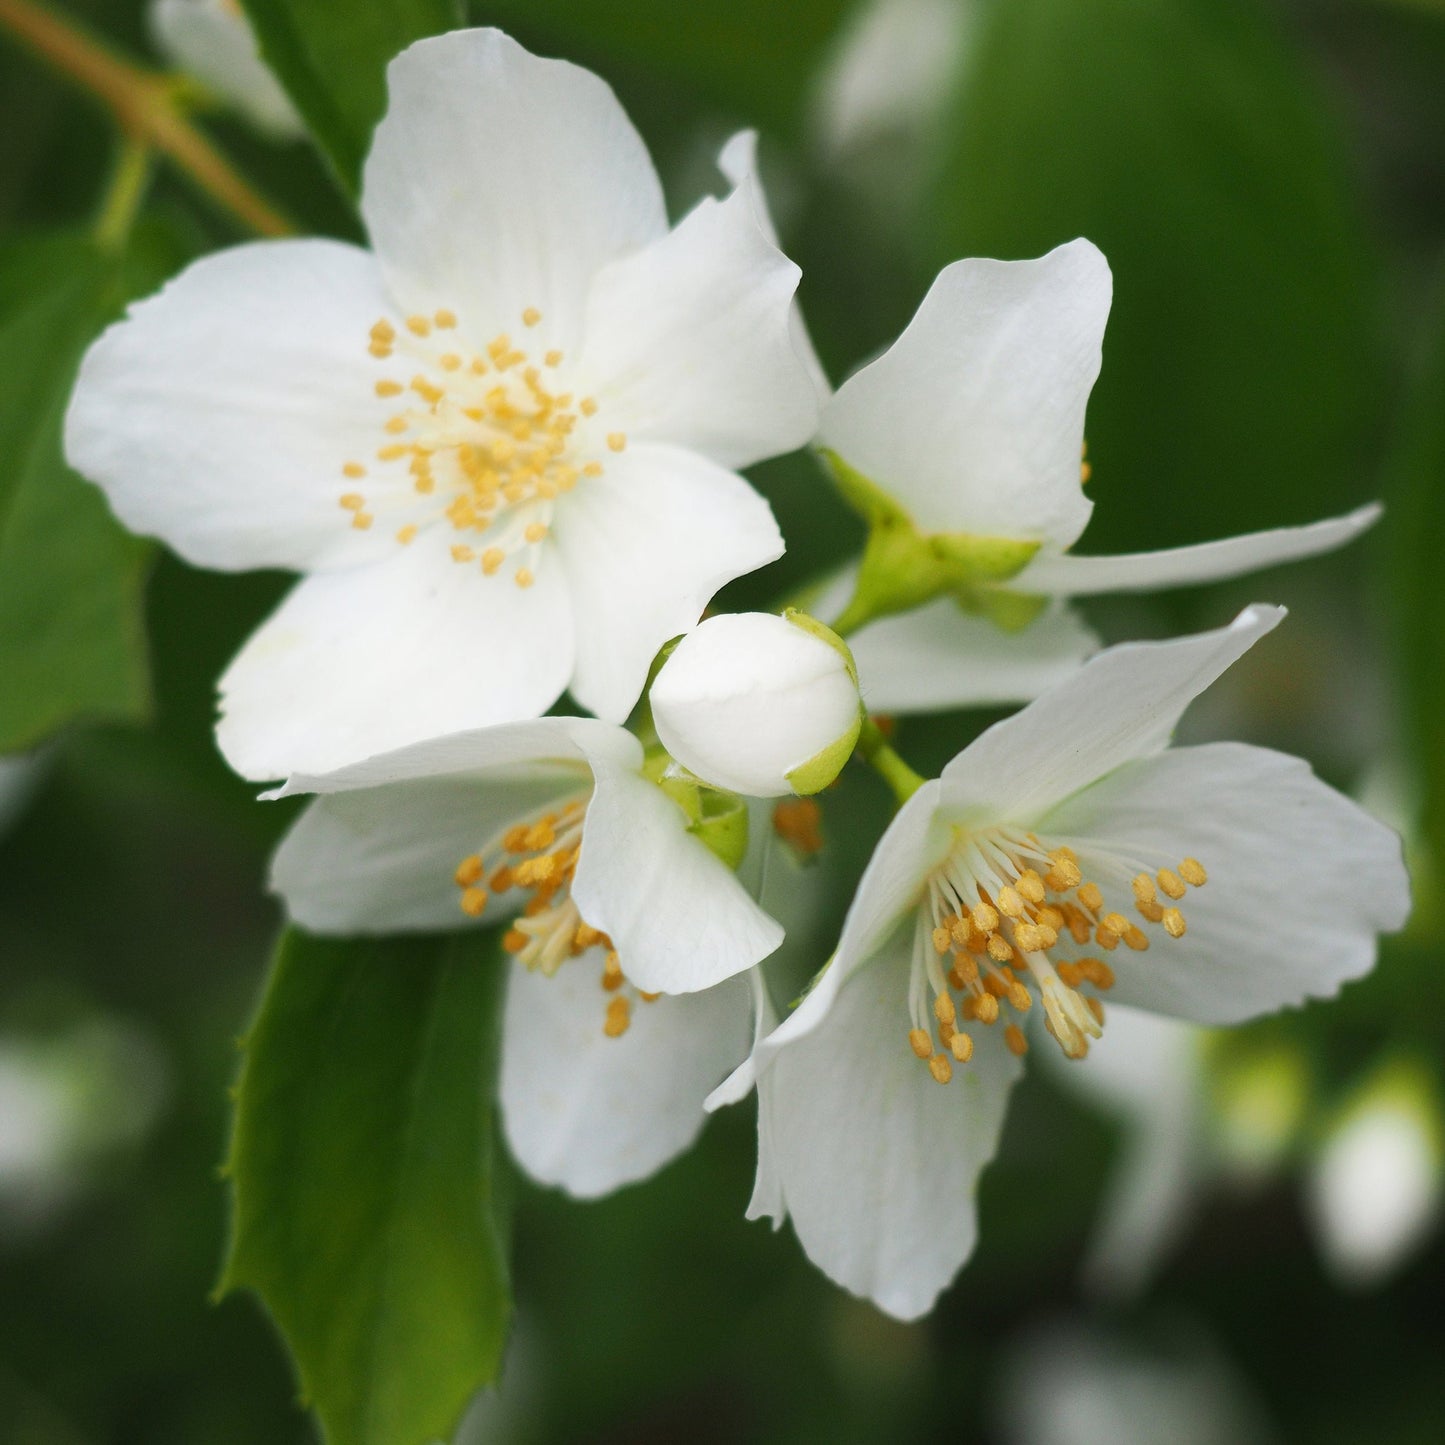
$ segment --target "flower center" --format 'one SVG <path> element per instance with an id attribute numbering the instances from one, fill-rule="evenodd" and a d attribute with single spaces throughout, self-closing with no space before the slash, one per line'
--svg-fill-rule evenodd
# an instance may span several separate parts
<path id="1" fill-rule="evenodd" d="M 1084 877 L 1073 847 L 1042 842 L 1035 834 L 1002 828 L 959 834 L 951 853 L 928 880 L 927 893 L 918 910 L 910 991 L 910 1046 L 940 1084 L 952 1078 L 952 1061 L 967 1063 L 974 1051 L 970 1025 L 996 1026 L 1006 1006 L 1014 1015 L 1004 1025 L 1005 1043 L 1016 1056 L 1027 1052 L 1027 1041 L 1017 1021 L 1031 1009 L 1037 989 L 1047 1030 L 1070 1059 L 1086 1056 L 1090 1039 L 1101 1037 L 1105 1011 L 1098 995 L 1113 987 L 1115 973 L 1103 957 L 1088 955 L 1090 945 L 1107 954 L 1121 945 L 1136 952 L 1149 949 L 1151 936 L 1130 917 L 1108 906 L 1100 884 Z M 1187 931 L 1178 903 L 1189 887 L 1204 887 L 1207 871 L 1194 857 L 1156 870 L 1091 843 L 1090 850 L 1107 863 L 1110 883 L 1128 882 L 1134 909 L 1145 925 L 1177 939 Z"/>
<path id="2" fill-rule="evenodd" d="M 401 364 L 373 384 L 377 397 L 396 401 L 370 461 L 346 460 L 341 469 L 348 488 L 338 497 L 354 528 L 368 530 L 383 510 L 394 512 L 396 542 L 408 546 L 422 529 L 444 524 L 456 534 L 449 551 L 456 564 L 475 564 L 489 577 L 509 566 L 515 585 L 526 588 L 535 581 L 539 549 L 550 533 L 556 502 L 582 479 L 600 476 L 604 467 L 578 425 L 598 412 L 596 399 L 563 390 L 554 378 L 564 359 L 561 350 L 545 351 L 539 365 L 504 332 L 479 351 L 470 350 L 457 336 L 458 317 L 449 310 L 408 317 L 400 328 L 384 318 L 372 326 L 367 350 L 377 361 Z M 606 448 L 619 453 L 627 446 L 625 433 L 606 434 Z M 375 474 L 381 484 L 370 499 L 356 484 Z M 529 307 L 520 318 L 525 328 L 537 326 L 542 313 Z"/>
<path id="3" fill-rule="evenodd" d="M 633 989 L 624 976 L 616 951 L 607 935 L 585 923 L 570 892 L 581 845 L 589 793 L 582 793 L 558 806 L 512 826 L 491 849 L 464 857 L 454 872 L 461 910 L 472 919 L 482 916 L 492 896 L 520 889 L 530 895 L 520 914 L 503 938 L 503 948 L 528 968 L 552 976 L 567 961 L 594 949 L 605 949 L 601 985 L 608 997 L 602 1030 L 609 1037 L 621 1037 L 630 1025 L 633 994 L 643 1002 L 653 1002 L 658 996 Z"/>

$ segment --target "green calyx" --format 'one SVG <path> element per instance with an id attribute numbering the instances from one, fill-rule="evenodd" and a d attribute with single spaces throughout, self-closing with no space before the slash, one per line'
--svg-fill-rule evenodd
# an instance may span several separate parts
<path id="1" fill-rule="evenodd" d="M 1008 592 L 1000 586 L 1019 574 L 1039 551 L 1039 541 L 961 533 L 923 533 L 893 498 L 831 450 L 820 454 L 844 497 L 867 520 L 870 528 L 854 596 L 833 627 L 845 635 L 873 619 L 918 607 L 941 596 L 952 596 L 965 610 L 987 617 L 1008 631 L 1029 625 L 1046 604 L 1046 599 Z"/>
<path id="2" fill-rule="evenodd" d="M 728 867 L 735 871 L 742 863 L 748 844 L 748 811 L 745 803 L 734 794 L 707 786 L 679 769 L 663 748 L 658 747 L 648 750 L 642 770 L 643 775 L 656 784 L 681 810 L 689 821 L 687 831 L 696 837 Z"/>
<path id="3" fill-rule="evenodd" d="M 864 715 L 861 705 L 851 728 L 823 750 L 785 775 L 787 781 L 796 795 L 805 796 L 818 792 L 829 786 L 838 776 L 854 751 L 863 725 Z"/>

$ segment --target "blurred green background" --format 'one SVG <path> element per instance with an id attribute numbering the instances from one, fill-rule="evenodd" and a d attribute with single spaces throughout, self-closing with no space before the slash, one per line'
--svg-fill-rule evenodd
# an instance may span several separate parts
<path id="1" fill-rule="evenodd" d="M 755 126 L 785 248 L 803 266 L 802 306 L 835 382 L 898 333 L 940 265 L 961 255 L 1034 256 L 1080 233 L 1100 244 L 1115 271 L 1115 303 L 1087 428 L 1096 514 L 1082 551 L 1149 549 L 1316 518 L 1383 495 L 1389 514 L 1363 548 L 1246 582 L 1088 608 L 1110 640 L 1217 624 L 1254 597 L 1290 604 L 1293 617 L 1192 720 L 1193 736 L 1225 733 L 1303 753 L 1331 783 L 1366 795 L 1410 834 L 1418 915 L 1372 976 L 1331 1002 L 1241 1032 L 1212 1055 L 1215 1082 L 1264 1052 L 1294 1060 L 1306 1091 L 1261 1168 L 1206 1179 L 1185 1230 L 1142 1295 L 1103 1306 L 1079 1288 L 1079 1267 L 1127 1133 L 1035 1068 L 1017 1096 L 999 1160 L 984 1178 L 981 1249 L 930 1321 L 906 1328 L 843 1296 L 810 1268 L 790 1234 L 743 1222 L 755 1151 L 751 1105 L 715 1119 L 696 1150 L 652 1181 L 590 1206 L 513 1181 L 515 1335 L 500 1401 L 478 1406 L 464 1438 L 508 1441 L 1273 1440 L 1433 1442 L 1445 1437 L 1445 1242 L 1427 1229 L 1386 1276 L 1347 1286 L 1322 1255 L 1306 1182 L 1334 1118 L 1376 1068 L 1404 1057 L 1420 1065 L 1436 1108 L 1445 1038 L 1439 874 L 1445 866 L 1445 639 L 1438 577 L 1445 519 L 1445 5 L 1420 0 L 1009 0 L 922 7 L 944 42 L 868 66 L 864 10 L 845 0 L 502 0 L 470 14 L 606 75 L 652 147 L 676 213 L 719 184 L 710 159 L 734 128 Z M 0 1439 L 33 1445 L 214 1445 L 311 1440 L 279 1342 L 252 1300 L 210 1304 L 226 1230 L 227 1089 L 279 920 L 262 887 L 267 850 L 291 815 L 227 773 L 210 742 L 213 679 L 287 584 L 282 576 L 219 577 L 131 548 L 112 567 L 124 678 L 35 733 L 0 737 L 33 753 L 0 856 Z M 90 221 L 113 159 L 107 118 L 0 35 L 0 276 L 20 276 L 41 235 Z M 862 532 L 804 456 L 755 468 L 791 544 L 786 560 L 730 589 L 734 604 L 763 605 L 857 548 Z M 207 126 L 230 156 L 308 230 L 354 235 L 347 202 L 306 145 L 272 145 L 222 115 Z M 824 803 L 826 912 L 794 940 L 796 957 L 821 963 L 855 878 L 888 805 L 872 778 L 852 775 Z M 128 290 L 149 290 L 184 258 L 245 237 L 163 166 Z M 0 735 L 32 640 L 7 586 L 60 604 L 77 593 L 66 569 L 22 578 L 16 539 L 0 533 Z M 937 767 L 990 719 L 962 714 L 904 724 L 898 745 L 918 767 Z M 65 7 L 134 55 L 153 57 L 139 0 L 75 0 Z M 33 367 L 70 354 L 55 327 L 0 356 L 17 407 Z M 124 614 L 143 570 L 150 681 Z"/>

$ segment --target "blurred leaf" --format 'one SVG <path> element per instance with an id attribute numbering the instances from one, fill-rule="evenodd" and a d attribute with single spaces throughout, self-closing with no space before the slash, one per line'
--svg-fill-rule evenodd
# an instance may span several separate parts
<path id="1" fill-rule="evenodd" d="M 1439 302 L 1429 320 L 1434 333 L 1399 430 L 1390 467 L 1392 508 L 1389 517 L 1397 610 L 1396 649 L 1402 667 L 1407 723 L 1422 791 L 1420 821 L 1437 873 L 1445 867 L 1445 633 L 1440 614 L 1442 552 L 1445 548 L 1445 287 L 1442 283 Z"/>
<path id="2" fill-rule="evenodd" d="M 144 716 L 148 703 L 145 648 L 140 609 L 146 547 L 116 526 L 101 494 L 64 465 L 60 437 L 62 418 L 80 355 L 118 303 L 128 276 L 125 257 L 103 253 L 84 237 L 63 235 L 11 243 L 0 249 L 0 369 L 6 377 L 7 396 L 0 410 L 0 678 L 0 753 L 26 749 L 74 717 L 84 715 L 128 719 Z"/>
<path id="3" fill-rule="evenodd" d="M 1271 8 L 1251 0 L 1008 0 L 990 5 L 967 73 L 948 153 L 921 223 L 931 266 L 965 255 L 1035 256 L 1079 234 L 1096 241 L 1114 268 L 1115 300 L 1088 422 L 1093 495 L 1102 503 L 1087 538 L 1088 551 L 1165 546 L 1324 515 L 1357 501 L 1383 394 L 1375 322 L 1380 277 L 1350 182 L 1344 145 L 1296 45 L 1287 44 Z"/>
<path id="4" fill-rule="evenodd" d="M 281 80 L 347 189 L 356 194 L 373 129 L 386 108 L 386 63 L 413 41 L 454 28 L 463 22 L 459 0 L 369 0 L 357 5 L 331 0 L 241 0 L 256 33 L 264 56 Z"/>
<path id="5" fill-rule="evenodd" d="M 317 1410 L 330 1445 L 421 1445 L 450 1433 L 472 1393 L 496 1377 L 510 1306 L 506 1267 L 493 1198 L 492 1117 L 501 959 L 492 933 L 368 940 L 321 940 L 292 930 L 283 937 L 258 1018 L 247 1040 L 229 1168 L 235 1191 L 233 1240 L 221 1288 L 252 1287 L 262 1295 L 295 1356 L 307 1402 Z"/>

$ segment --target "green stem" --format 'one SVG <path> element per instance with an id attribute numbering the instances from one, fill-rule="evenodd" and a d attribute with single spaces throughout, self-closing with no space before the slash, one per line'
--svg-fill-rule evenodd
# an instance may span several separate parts
<path id="1" fill-rule="evenodd" d="M 911 768 L 888 743 L 882 731 L 870 717 L 864 720 L 856 751 L 879 774 L 892 790 L 899 805 L 905 804 L 927 780 Z"/>
<path id="2" fill-rule="evenodd" d="M 103 199 L 93 230 L 94 239 L 101 249 L 111 251 L 120 249 L 128 238 L 145 195 L 150 177 L 153 152 L 148 145 L 132 137 L 126 137 L 122 142 L 111 183 Z"/>
<path id="3" fill-rule="evenodd" d="M 127 60 L 69 20 L 62 19 L 36 0 L 0 0 L 0 29 L 4 29 L 61 74 L 107 106 L 122 132 L 166 155 L 204 191 L 250 229 L 265 236 L 289 235 L 294 229 L 288 220 L 251 187 L 202 133 L 191 124 L 174 100 L 175 87 L 167 77 Z"/>

